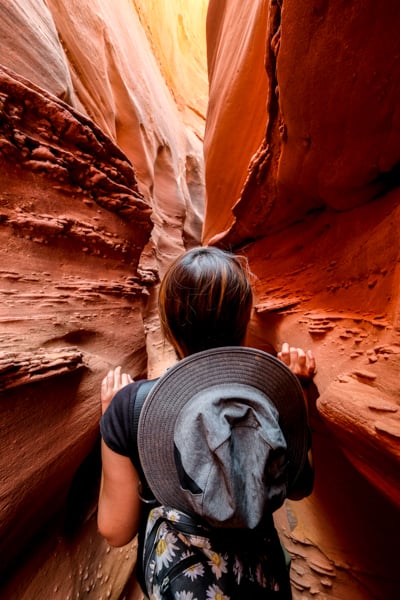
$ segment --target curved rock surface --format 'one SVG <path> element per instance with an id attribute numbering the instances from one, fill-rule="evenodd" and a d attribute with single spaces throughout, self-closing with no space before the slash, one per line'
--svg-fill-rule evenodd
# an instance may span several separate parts
<path id="1" fill-rule="evenodd" d="M 0 38 L 1 57 L 0 74 L 0 233 L 4 259 L 1 268 L 0 424 L 1 428 L 0 541 L 1 596 L 5 598 L 75 598 L 84 593 L 97 599 L 102 594 L 117 598 L 125 590 L 137 557 L 134 543 L 122 551 L 109 549 L 96 533 L 95 510 L 99 471 L 98 451 L 99 385 L 106 369 L 120 363 L 137 378 L 156 368 L 162 371 L 163 351 L 152 309 L 157 279 L 173 256 L 200 240 L 204 195 L 202 146 L 207 90 L 205 70 L 187 61 L 185 68 L 177 61 L 168 79 L 152 47 L 151 26 L 160 16 L 160 6 L 144 14 L 139 4 L 77 1 L 40 3 L 29 1 L 1 3 Z M 178 56 L 197 56 L 199 65 L 205 52 L 205 39 L 189 15 L 184 20 L 178 3 L 163 7 L 170 28 L 178 31 L 170 50 Z M 187 78 L 199 90 L 195 102 L 189 103 L 179 82 Z M 205 11 L 206 3 L 195 2 L 192 17 Z M 175 99 L 180 88 L 180 103 Z"/>
<path id="2" fill-rule="evenodd" d="M 204 231 L 204 241 L 223 239 L 224 244 L 239 245 L 283 228 L 303 218 L 311 211 L 328 209 L 349 210 L 383 195 L 398 184 L 399 143 L 398 108 L 400 44 L 397 34 L 399 17 L 396 1 L 391 0 L 383 12 L 374 1 L 352 3 L 347 6 L 319 2 L 311 4 L 290 0 L 283 2 L 253 2 L 250 11 L 242 2 L 222 4 L 210 0 L 208 36 L 209 42 L 210 98 L 205 139 L 208 203 Z M 228 34 L 219 41 L 218 36 L 225 29 L 235 31 L 235 23 L 237 31 L 233 62 L 228 59 L 231 46 Z M 241 156 L 242 169 L 236 169 L 236 160 L 226 160 L 227 138 L 231 157 Z M 223 165 L 223 190 L 217 165 Z M 261 56 L 265 63 L 266 76 L 262 72 Z"/>
<path id="3" fill-rule="evenodd" d="M 313 349 L 319 363 L 311 407 L 317 477 L 314 495 L 300 504 L 289 503 L 279 516 L 289 546 L 296 557 L 292 573 L 297 598 L 395 598 L 400 585 L 392 555 L 397 552 L 388 532 L 400 525 L 399 468 L 400 411 L 398 377 L 398 355 L 400 330 L 398 303 L 399 250 L 397 231 L 400 224 L 397 166 L 399 161 L 398 90 L 400 83 L 398 30 L 400 15 L 394 2 L 390 2 L 383 13 L 374 2 L 354 2 L 347 6 L 325 2 L 252 2 L 251 9 L 238 2 L 221 3 L 211 0 L 207 22 L 210 90 L 205 137 L 207 200 L 203 241 L 237 249 L 247 255 L 255 277 L 256 307 L 247 342 L 274 351 L 284 340 Z M 258 14 L 263 16 L 264 36 L 260 35 Z M 260 65 L 260 57 L 265 58 L 265 76 Z M 261 116 L 255 117 L 260 106 L 267 108 Z M 255 85 L 245 85 L 254 76 Z"/>
<path id="4" fill-rule="evenodd" d="M 284 341 L 314 350 L 319 368 L 309 395 L 317 481 L 312 496 L 301 502 L 289 502 L 275 515 L 283 541 L 291 552 L 294 599 L 387 600 L 398 596 L 396 533 L 400 525 L 399 464 L 399 219 L 398 163 L 399 11 L 394 0 L 382 7 L 371 1 L 338 4 L 326 2 L 209 0 L 127 0 L 9 1 L 0 4 L 0 235 L 4 258 L 0 270 L 0 430 L 0 542 L 1 598 L 24 600 L 41 597 L 71 600 L 81 597 L 136 600 L 142 597 L 135 583 L 136 542 L 111 550 L 96 532 L 95 515 L 99 473 L 99 384 L 106 369 L 119 363 L 135 377 L 159 375 L 175 358 L 160 339 L 156 310 L 157 281 L 173 257 L 202 239 L 246 254 L 254 275 L 255 306 L 247 342 L 272 352 Z M 208 87 L 206 68 L 205 24 L 207 28 Z"/>

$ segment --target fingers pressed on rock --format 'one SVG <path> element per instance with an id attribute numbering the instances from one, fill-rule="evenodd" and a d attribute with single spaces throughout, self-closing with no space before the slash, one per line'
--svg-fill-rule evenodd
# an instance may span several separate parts
<path id="1" fill-rule="evenodd" d="M 291 364 L 290 363 L 290 350 L 289 345 L 287 342 L 283 342 L 281 352 L 278 353 L 278 358 L 287 365 Z"/>
<path id="2" fill-rule="evenodd" d="M 299 348 L 297 349 L 298 357 L 298 362 L 301 367 L 304 367 L 306 364 L 307 357 L 303 349 Z"/>
<path id="3" fill-rule="evenodd" d="M 290 347 L 290 364 L 295 366 L 298 361 L 298 353 L 296 348 L 294 347 Z"/>
<path id="4" fill-rule="evenodd" d="M 121 378 L 123 386 L 124 385 L 126 385 L 131 382 L 131 378 L 129 374 L 123 373 Z"/>
<path id="5" fill-rule="evenodd" d="M 309 350 L 307 353 L 307 355 L 309 363 L 309 372 L 313 374 L 315 372 L 316 366 L 316 362 L 314 357 L 312 353 L 313 352 Z"/>

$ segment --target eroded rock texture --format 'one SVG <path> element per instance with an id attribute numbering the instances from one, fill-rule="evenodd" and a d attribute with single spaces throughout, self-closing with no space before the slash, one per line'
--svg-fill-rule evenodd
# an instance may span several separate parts
<path id="1" fill-rule="evenodd" d="M 314 494 L 303 503 L 289 503 L 279 517 L 289 547 L 295 555 L 292 572 L 296 598 L 396 598 L 400 584 L 393 559 L 397 545 L 390 532 L 399 529 L 400 418 L 399 385 L 400 328 L 398 303 L 399 259 L 398 229 L 400 224 L 398 178 L 400 139 L 398 94 L 400 82 L 398 29 L 400 16 L 396 2 L 390 2 L 383 13 L 374 2 L 331 3 L 327 2 L 253 2 L 249 8 L 238 2 L 221 3 L 210 0 L 207 26 L 210 76 L 210 97 L 205 138 L 207 201 L 203 242 L 241 249 L 249 258 L 255 277 L 256 307 L 248 342 L 266 349 L 276 348 L 284 341 L 314 349 L 319 364 L 311 409 L 317 477 Z M 266 106 L 265 114 L 258 116 L 259 105 Z M 265 37 L 259 34 L 261 15 Z M 265 70 L 262 74 L 261 57 L 265 58 Z"/>
<path id="2" fill-rule="evenodd" d="M 125 0 L 9 1 L 0 3 L 0 234 L 3 260 L 0 269 L 0 555 L 1 597 L 8 599 L 141 598 L 133 577 L 137 543 L 111 550 L 96 532 L 95 514 L 99 472 L 98 433 L 100 380 L 108 368 L 120 363 L 135 377 L 160 374 L 173 358 L 160 339 L 155 306 L 157 282 L 172 258 L 201 239 L 204 196 L 202 145 L 208 91 L 205 64 L 205 0 Z M 247 254 L 253 274 L 256 303 L 247 342 L 272 352 L 284 341 L 314 350 L 319 369 L 309 396 L 317 481 L 313 495 L 302 502 L 290 502 L 275 516 L 284 542 L 291 552 L 294 600 L 313 598 L 339 600 L 392 600 L 399 592 L 396 537 L 400 522 L 399 466 L 399 410 L 400 333 L 398 299 L 399 264 L 398 113 L 400 12 L 394 0 L 382 7 L 373 1 L 331 2 L 209 0 L 207 19 L 209 96 L 204 143 L 207 199 L 202 240 Z"/>
<path id="3" fill-rule="evenodd" d="M 145 336 L 141 308 L 148 294 L 147 285 L 157 279 L 151 271 L 141 274 L 137 267 L 141 252 L 151 233 L 151 211 L 138 190 L 134 170 L 124 154 L 92 121 L 26 80 L 0 68 L 1 122 L 0 126 L 1 236 L 2 262 L 0 269 L 1 318 L 0 395 L 2 495 L 0 504 L 2 531 L 0 546 L 2 571 L 11 568 L 28 544 L 65 508 L 76 473 L 93 448 L 98 437 L 98 377 L 112 362 L 129 361 L 131 369 L 138 374 L 146 372 Z M 121 335 L 116 346 L 113 331 L 121 327 Z M 98 468 L 94 468 L 91 478 L 93 485 L 98 475 Z"/>

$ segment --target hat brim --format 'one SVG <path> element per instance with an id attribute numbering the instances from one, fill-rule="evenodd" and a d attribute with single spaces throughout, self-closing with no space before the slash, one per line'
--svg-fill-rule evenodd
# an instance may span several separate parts
<path id="1" fill-rule="evenodd" d="M 174 430 L 177 417 L 188 401 L 196 394 L 214 385 L 232 383 L 245 384 L 255 387 L 266 395 L 279 412 L 279 423 L 287 444 L 288 476 L 289 492 L 291 484 L 307 462 L 308 442 L 307 413 L 302 388 L 296 376 L 278 359 L 258 349 L 234 346 L 217 348 L 200 352 L 184 358 L 166 372 L 153 387 L 145 401 L 140 416 L 138 430 L 138 448 L 140 460 L 148 484 L 159 503 L 190 513 L 190 507 L 185 500 L 185 496 L 182 492 L 175 464 L 174 451 Z"/>

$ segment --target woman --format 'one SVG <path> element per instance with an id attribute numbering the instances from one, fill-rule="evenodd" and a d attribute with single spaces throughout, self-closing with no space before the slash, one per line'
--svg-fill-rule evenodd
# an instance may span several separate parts
<path id="1" fill-rule="evenodd" d="M 204 247 L 191 250 L 175 260 L 164 277 L 159 291 L 159 308 L 162 332 L 175 349 L 178 358 L 185 369 L 179 387 L 188 382 L 194 369 L 206 361 L 200 386 L 208 394 L 210 390 L 209 377 L 217 384 L 220 370 L 230 370 L 234 374 L 242 369 L 242 359 L 253 361 L 252 351 L 241 350 L 252 307 L 252 295 L 247 264 L 245 259 L 213 247 Z M 134 454 L 130 414 L 140 383 L 134 381 L 118 367 L 109 372 L 102 382 L 101 397 L 103 417 L 101 422 L 102 442 L 102 479 L 99 498 L 98 523 L 100 533 L 114 546 L 126 545 L 139 531 L 142 507 L 139 476 L 131 460 Z M 270 471 L 280 470 L 275 478 L 274 486 L 268 518 L 268 526 L 273 533 L 271 549 L 279 555 L 277 573 L 271 575 L 271 566 L 266 564 L 263 585 L 269 577 L 268 588 L 272 595 L 262 597 L 291 598 L 288 572 L 281 568 L 283 558 L 270 517 L 286 496 L 297 499 L 309 494 L 312 488 L 312 470 L 308 463 L 302 465 L 299 475 L 289 476 L 282 457 L 286 447 L 284 438 L 280 434 L 278 416 L 274 426 L 277 430 L 276 457 Z M 230 529 L 236 533 L 231 540 L 239 538 L 244 529 L 265 527 L 264 518 L 259 516 L 250 526 L 248 520 L 255 518 L 243 505 L 243 480 L 236 499 L 228 498 L 228 502 L 236 507 L 221 517 L 219 507 L 212 499 L 208 512 L 203 514 L 203 522 L 207 527 L 212 524 L 218 532 L 219 519 L 223 519 L 222 528 L 225 533 Z M 294 373 L 302 378 L 311 379 L 315 370 L 315 361 L 310 351 L 306 354 L 300 348 L 290 348 L 286 342 L 278 355 L 281 361 L 254 350 L 256 360 L 260 359 L 265 368 L 280 370 L 274 362 L 286 365 Z M 154 448 L 156 435 L 146 434 L 146 423 L 143 417 L 141 452 L 141 460 L 147 465 L 146 478 L 150 477 L 155 489 L 160 484 L 159 496 L 163 498 L 163 490 L 169 500 L 168 490 L 163 489 L 162 477 L 151 476 L 158 469 L 153 457 L 158 454 Z M 203 590 L 196 588 L 196 593 L 179 591 L 167 597 L 184 598 L 243 597 L 243 590 L 235 596 L 236 580 L 231 584 L 234 589 L 231 593 L 218 596 L 215 585 Z M 180 470 L 193 485 L 197 462 L 188 467 L 182 464 L 193 456 L 193 451 L 183 451 L 178 461 Z M 197 514 L 196 504 L 199 494 L 185 491 L 185 495 L 177 505 L 185 508 L 189 514 Z M 157 565 L 154 560 L 147 577 L 147 593 L 153 597 L 164 598 L 155 582 L 154 571 Z M 157 421 L 158 413 L 165 395 L 161 377 L 161 390 L 155 390 L 156 410 L 152 412 L 150 427 Z M 248 387 L 252 385 L 252 374 L 248 379 L 244 394 L 253 417 L 259 405 L 259 397 L 247 399 Z M 167 470 L 174 470 L 177 459 L 177 440 L 172 440 L 174 453 Z M 161 507 L 158 513 L 150 514 L 148 532 L 154 521 L 154 514 L 169 520 Z M 184 447 L 188 439 L 197 443 L 197 435 L 185 435 L 180 441 Z M 229 431 L 229 441 L 239 431 L 249 431 L 247 426 L 243 430 L 236 428 Z M 243 370 L 235 386 L 239 389 L 246 374 Z M 272 412 L 263 419 L 274 419 L 276 407 L 272 406 Z M 232 422 L 233 416 L 224 414 L 223 423 Z M 170 521 L 166 530 L 176 540 L 171 530 L 174 524 Z M 305 440 L 307 426 L 303 422 L 301 435 Z M 237 408 L 237 400 L 232 404 L 229 397 L 226 406 Z M 243 442 L 243 436 L 234 441 L 238 449 Z M 187 539 L 181 531 L 177 537 L 186 544 Z M 175 371 L 173 367 L 167 376 L 174 381 Z M 177 495 L 186 487 L 184 483 L 177 486 Z M 191 396 L 182 400 L 182 406 L 193 400 Z M 224 566 L 224 576 L 235 568 Z M 283 381 L 294 376 L 282 372 Z M 194 423 L 184 421 L 184 431 Z M 175 387 L 173 397 L 179 396 L 180 388 Z M 219 365 L 215 373 L 211 375 L 213 364 Z M 248 417 L 248 412 L 240 416 L 241 422 Z M 184 470 L 195 469 L 190 477 Z M 168 406 L 165 406 L 165 418 L 169 417 Z M 157 460 L 163 459 L 163 446 Z M 229 497 L 232 490 L 229 486 L 225 490 Z M 210 454 L 205 458 L 212 461 L 214 454 Z M 181 414 L 172 416 L 174 423 Z M 252 452 L 245 452 L 241 454 L 251 457 Z M 217 495 L 222 493 L 218 483 Z M 257 469 L 257 461 L 250 469 Z M 205 496 L 201 494 L 203 509 Z M 178 510 L 178 516 L 187 514 Z M 263 544 L 269 543 L 264 535 Z M 264 391 L 268 395 L 268 382 Z M 171 505 L 177 496 L 172 495 Z M 295 484 L 287 479 L 297 479 Z M 179 552 L 175 544 L 175 555 Z M 228 455 L 232 453 L 229 445 Z"/>

